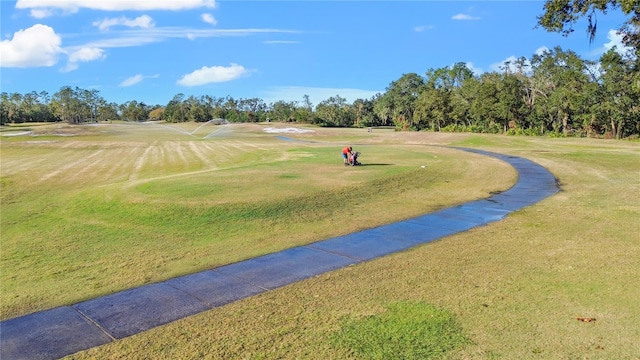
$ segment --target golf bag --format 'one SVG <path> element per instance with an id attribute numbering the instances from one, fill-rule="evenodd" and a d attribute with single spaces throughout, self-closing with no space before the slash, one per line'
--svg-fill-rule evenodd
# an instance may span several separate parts
<path id="1" fill-rule="evenodd" d="M 351 155 L 349 160 L 351 166 L 358 166 L 362 164 L 357 160 L 360 154 L 360 152 L 356 152 Z"/>

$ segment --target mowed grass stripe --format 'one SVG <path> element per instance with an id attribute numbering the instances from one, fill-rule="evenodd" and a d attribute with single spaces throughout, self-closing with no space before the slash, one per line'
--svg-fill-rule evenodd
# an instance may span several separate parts
<path id="1" fill-rule="evenodd" d="M 183 148 L 193 162 L 186 172 L 181 160 L 172 155 L 173 144 L 181 134 L 158 126 L 130 124 L 102 128 L 116 130 L 90 137 L 74 146 L 84 145 L 87 149 L 104 148 L 107 153 L 100 156 L 106 169 L 112 169 L 109 179 L 85 170 L 80 177 L 73 175 L 77 168 L 55 159 L 74 183 L 68 186 L 63 176 L 51 178 L 47 186 L 29 187 L 3 176 L 3 200 L 2 233 L 2 316 L 8 317 L 65 304 L 196 271 L 398 220 L 471 199 L 488 196 L 491 191 L 508 188 L 515 180 L 506 164 L 489 161 L 485 169 L 469 174 L 470 164 L 484 161 L 484 157 L 471 157 L 452 150 L 417 147 L 410 151 L 392 146 L 373 146 L 368 154 L 370 163 L 380 165 L 344 168 L 338 155 L 339 146 L 313 145 L 281 141 L 259 132 L 260 128 L 239 126 L 230 139 L 189 140 L 200 146 L 199 150 L 220 164 L 220 168 L 204 168 L 189 145 Z M 17 138 L 13 147 L 3 143 L 3 153 L 19 153 L 23 150 Z M 233 149 L 227 158 L 218 149 Z M 483 183 L 485 179 L 492 179 L 490 188 Z M 122 180 L 134 174 L 136 181 Z M 318 140 L 332 140 L 319 134 Z M 429 166 L 423 171 L 420 167 L 423 163 Z M 467 175 L 475 180 L 468 184 Z M 64 146 L 64 138 L 57 146 Z M 347 218 L 346 206 L 351 213 Z"/>
<path id="2" fill-rule="evenodd" d="M 49 163 L 49 159 L 46 157 L 38 155 L 49 152 L 47 150 L 41 151 L 39 144 L 33 144 L 33 146 L 25 146 L 23 150 L 18 153 L 9 154 L 5 153 L 2 154 L 2 161 L 0 164 L 0 173 L 6 176 L 18 175 L 23 172 L 29 171 L 31 176 L 37 176 L 34 172 L 34 170 L 40 169 Z"/>
<path id="3" fill-rule="evenodd" d="M 202 164 L 206 167 L 207 167 L 211 166 L 212 162 L 210 159 L 212 154 L 205 152 L 202 146 L 199 146 L 199 144 L 190 141 L 188 144 L 189 146 L 190 152 L 195 155 Z"/>
<path id="4" fill-rule="evenodd" d="M 167 151 L 170 157 L 171 155 L 170 162 L 176 162 L 180 163 L 183 168 L 188 168 L 188 161 L 183 146 L 183 142 L 174 141 L 166 142 Z"/>
<path id="5" fill-rule="evenodd" d="M 139 151 L 139 147 L 121 147 L 117 150 L 113 149 L 109 156 L 119 158 L 119 161 L 105 160 L 103 165 L 107 170 L 104 174 L 100 174 L 96 180 L 100 180 L 104 184 L 108 184 L 126 181 L 129 180 L 132 168 L 134 168 L 137 157 Z"/>

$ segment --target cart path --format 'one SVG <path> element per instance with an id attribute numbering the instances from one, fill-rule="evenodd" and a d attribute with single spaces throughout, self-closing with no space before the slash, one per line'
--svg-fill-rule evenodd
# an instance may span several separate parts
<path id="1" fill-rule="evenodd" d="M 497 158 L 508 163 L 518 171 L 518 180 L 512 188 L 499 194 L 407 220 L 321 241 L 201 272 L 127 290 L 75 304 L 34 313 L 0 322 L 0 358 L 4 360 L 15 359 L 55 359 L 133 335 L 170 322 L 352 264 L 366 261 L 503 219 L 507 214 L 538 202 L 557 193 L 559 188 L 555 177 L 543 167 L 527 159 L 468 148 L 455 148 L 461 150 Z"/>

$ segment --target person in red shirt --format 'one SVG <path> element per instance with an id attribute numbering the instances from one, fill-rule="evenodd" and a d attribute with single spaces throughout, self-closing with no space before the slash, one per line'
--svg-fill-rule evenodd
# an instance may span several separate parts
<path id="1" fill-rule="evenodd" d="M 346 146 L 346 147 L 342 149 L 342 154 L 344 165 L 344 166 L 348 166 L 350 165 L 349 160 L 349 158 L 352 154 L 352 147 L 350 146 Z"/>

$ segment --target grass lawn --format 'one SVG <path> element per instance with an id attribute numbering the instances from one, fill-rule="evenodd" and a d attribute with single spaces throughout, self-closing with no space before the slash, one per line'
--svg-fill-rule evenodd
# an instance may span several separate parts
<path id="1" fill-rule="evenodd" d="M 435 338 L 442 349 L 432 353 L 433 344 L 412 341 L 415 351 L 404 358 L 636 358 L 640 356 L 640 329 L 634 320 L 640 318 L 638 267 L 640 263 L 639 215 L 640 149 L 638 142 L 573 139 L 553 139 L 464 134 L 398 133 L 386 130 L 346 129 L 340 130 L 311 128 L 314 132 L 285 135 L 302 141 L 284 141 L 262 130 L 269 125 L 201 126 L 197 124 L 119 124 L 96 126 L 34 128 L 31 135 L 2 137 L 1 169 L 2 201 L 1 304 L 3 319 L 85 299 L 406 218 L 483 197 L 510 187 L 516 181 L 514 169 L 499 161 L 438 146 L 451 145 L 474 147 L 528 158 L 550 169 L 563 185 L 559 194 L 508 216 L 505 220 L 379 259 L 332 272 L 197 315 L 100 347 L 76 354 L 72 358 L 388 358 L 378 339 L 359 350 L 364 334 L 400 334 L 390 343 L 406 349 L 403 340 Z M 338 152 L 347 143 L 362 153 L 363 167 L 343 167 Z"/>

